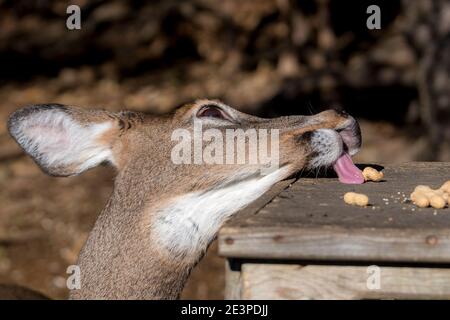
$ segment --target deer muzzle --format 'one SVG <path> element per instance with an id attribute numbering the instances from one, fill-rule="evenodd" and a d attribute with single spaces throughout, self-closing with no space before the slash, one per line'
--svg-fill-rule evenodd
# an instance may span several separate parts
<path id="1" fill-rule="evenodd" d="M 336 172 L 341 182 L 349 184 L 360 184 L 365 181 L 360 170 L 354 164 L 351 157 L 357 153 L 361 146 L 361 131 L 358 123 L 356 119 L 344 112 L 339 113 L 333 110 L 328 110 L 310 118 L 307 125 L 297 130 L 297 134 L 300 132 L 302 139 L 307 141 L 311 149 L 311 155 L 307 166 L 311 169 L 332 166 Z"/>

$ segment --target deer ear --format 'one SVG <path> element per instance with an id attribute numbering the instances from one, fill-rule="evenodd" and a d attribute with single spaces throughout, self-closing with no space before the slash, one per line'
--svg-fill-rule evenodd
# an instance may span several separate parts
<path id="1" fill-rule="evenodd" d="M 117 122 L 111 114 L 104 111 L 91 111 L 54 104 L 50 105 L 35 105 L 23 108 L 13 113 L 10 117 L 8 123 L 9 132 L 26 153 L 30 155 L 34 160 L 46 173 L 56 176 L 69 176 L 79 174 L 104 162 L 114 163 L 112 147 L 118 128 Z"/>

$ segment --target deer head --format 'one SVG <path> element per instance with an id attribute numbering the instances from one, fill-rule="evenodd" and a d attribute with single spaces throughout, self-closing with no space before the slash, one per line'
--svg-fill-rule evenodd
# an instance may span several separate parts
<path id="1" fill-rule="evenodd" d="M 132 112 L 115 113 L 98 110 L 89 110 L 59 105 L 35 105 L 18 110 L 9 118 L 8 127 L 11 135 L 46 173 L 56 176 L 77 175 L 102 163 L 107 163 L 116 168 L 117 172 L 113 194 L 97 221 L 80 255 L 78 263 L 81 269 L 81 289 L 72 291 L 71 298 L 177 298 L 192 268 L 202 256 L 225 220 L 263 194 L 274 184 L 305 168 L 310 169 L 335 165 L 343 179 L 357 175 L 347 160 L 360 149 L 361 141 L 359 126 L 352 116 L 331 110 L 312 116 L 293 116 L 265 119 L 242 113 L 218 101 L 201 100 L 184 106 L 167 116 L 153 116 Z"/>

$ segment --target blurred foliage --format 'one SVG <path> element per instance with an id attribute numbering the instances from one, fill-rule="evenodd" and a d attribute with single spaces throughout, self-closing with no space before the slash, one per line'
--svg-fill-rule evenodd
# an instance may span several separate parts
<path id="1" fill-rule="evenodd" d="M 136 101 L 139 107 L 165 112 L 182 102 L 204 96 L 221 98 L 245 110 L 250 110 L 263 115 L 271 115 L 306 112 L 310 104 L 319 109 L 343 106 L 354 114 L 374 119 L 385 119 L 402 123 L 422 124 L 431 135 L 434 143 L 438 140 L 434 127 L 443 126 L 435 119 L 448 119 L 450 81 L 448 67 L 450 11 L 448 2 L 443 0 L 391 1 L 354 0 L 343 3 L 337 0 L 261 0 L 257 1 L 223 0 L 162 1 L 102 0 L 53 1 L 47 0 L 2 0 L 0 4 L 0 57 L 1 69 L 0 80 L 4 83 L 28 81 L 39 76 L 60 77 L 61 82 L 86 81 L 102 79 L 112 79 L 121 83 L 133 79 L 141 79 L 134 84 L 142 88 L 149 83 L 165 83 L 169 86 L 182 88 L 175 91 L 177 96 L 149 105 L 146 98 Z M 69 4 L 79 4 L 82 12 L 82 30 L 70 31 L 65 27 L 66 9 Z M 370 30 L 366 27 L 367 7 L 374 4 L 381 7 L 382 30 Z M 432 97 L 425 97 L 419 86 L 423 72 L 430 72 L 428 82 L 434 89 L 424 88 Z M 427 57 L 440 69 L 435 71 L 423 61 Z M 442 127 L 437 134 L 441 139 L 450 136 Z M 424 107 L 427 98 L 431 98 L 431 107 Z M 141 94 L 154 95 L 153 89 Z"/>

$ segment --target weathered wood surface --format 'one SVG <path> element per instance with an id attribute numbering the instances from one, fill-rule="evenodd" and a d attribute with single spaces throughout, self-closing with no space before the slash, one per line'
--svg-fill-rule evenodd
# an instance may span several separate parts
<path id="1" fill-rule="evenodd" d="M 372 281 L 373 273 L 368 271 L 366 266 L 328 266 L 312 265 L 304 266 L 296 265 L 244 264 L 242 268 L 241 288 L 241 299 L 384 299 L 450 299 L 450 269 L 430 268 L 416 268 L 380 267 L 379 279 Z"/>
<path id="2" fill-rule="evenodd" d="M 336 178 L 302 178 L 279 194 L 263 208 L 237 215 L 223 227 L 219 235 L 219 253 L 225 257 L 244 258 L 353 261 L 370 261 L 450 263 L 450 208 L 436 210 L 432 208 L 419 209 L 409 202 L 403 203 L 404 195 L 408 197 L 417 184 L 427 184 L 435 188 L 450 178 L 450 163 L 410 163 L 397 166 L 386 166 L 384 171 L 386 181 L 379 183 L 367 183 L 357 186 L 340 184 Z M 348 190 L 367 194 L 372 205 L 364 208 L 346 205 L 341 198 Z"/>
<path id="3" fill-rule="evenodd" d="M 233 268 L 231 264 L 233 264 L 233 260 L 226 259 L 225 264 L 225 299 L 230 300 L 237 300 L 241 299 L 241 271 Z"/>

